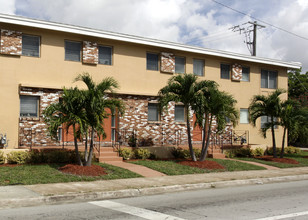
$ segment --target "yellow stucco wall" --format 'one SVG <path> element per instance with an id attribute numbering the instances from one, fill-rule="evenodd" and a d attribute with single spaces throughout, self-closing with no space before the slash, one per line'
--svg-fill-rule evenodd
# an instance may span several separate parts
<path id="1" fill-rule="evenodd" d="M 258 94 L 266 94 L 274 90 L 261 88 L 261 69 L 278 70 L 278 88 L 283 88 L 287 89 L 287 69 L 268 65 L 258 64 L 223 58 L 203 55 L 167 49 L 109 40 L 95 38 L 59 32 L 26 27 L 4 24 L 0 23 L 0 29 L 4 29 L 21 31 L 25 34 L 41 35 L 40 58 L 33 57 L 0 55 L 0 133 L 7 133 L 9 141 L 9 148 L 18 148 L 19 96 L 19 85 L 35 86 L 56 88 L 69 87 L 75 85 L 71 81 L 80 73 L 89 71 L 94 79 L 98 81 L 108 76 L 114 77 L 120 83 L 120 88 L 118 92 L 132 94 L 156 95 L 159 89 L 166 85 L 167 80 L 173 75 L 156 71 L 150 71 L 146 70 L 146 52 L 171 52 L 178 56 L 184 56 L 186 59 L 186 73 L 193 73 L 193 58 L 196 58 L 205 60 L 205 68 L 204 75 L 200 79 L 214 80 L 219 83 L 221 89 L 230 93 L 238 100 L 237 108 L 247 108 L 253 95 Z M 81 62 L 67 61 L 64 60 L 64 39 L 70 40 L 81 41 L 86 40 L 96 42 L 100 45 L 112 46 L 113 50 L 112 65 L 86 65 Z M 220 63 L 234 64 L 235 63 L 250 67 L 250 82 L 235 82 L 225 79 L 220 79 Z M 250 138 L 249 142 L 255 144 L 264 144 L 271 145 L 271 141 L 270 132 L 266 141 L 259 133 L 260 121 L 255 128 L 248 124 L 238 124 L 235 130 L 249 130 Z M 276 135 L 278 146 L 281 144 L 282 133 L 282 129 L 277 129 Z"/>

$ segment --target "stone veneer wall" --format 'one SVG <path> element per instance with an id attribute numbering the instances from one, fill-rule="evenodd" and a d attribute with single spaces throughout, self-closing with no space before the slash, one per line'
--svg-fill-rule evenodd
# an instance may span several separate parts
<path id="1" fill-rule="evenodd" d="M 1 54 L 14 55 L 21 55 L 22 53 L 22 32 L 14 31 L 7 30 L 1 29 L 1 39 L 0 50 Z"/>
<path id="2" fill-rule="evenodd" d="M 20 95 L 39 96 L 39 117 L 19 117 L 19 146 L 41 146 L 56 145 L 60 143 L 53 140 L 47 136 L 47 127 L 43 120 L 42 115 L 43 110 L 49 105 L 54 102 L 58 101 L 61 94 L 61 90 L 49 89 L 36 88 L 24 87 L 20 87 Z"/>
<path id="3" fill-rule="evenodd" d="M 98 49 L 97 44 L 96 42 L 84 41 L 83 42 L 83 63 L 90 64 L 98 64 Z"/>
<path id="4" fill-rule="evenodd" d="M 126 113 L 119 118 L 119 130 L 125 130 L 127 135 L 131 135 L 134 130 L 138 141 L 142 138 L 151 138 L 155 145 L 172 144 L 176 144 L 180 137 L 180 144 L 184 144 L 188 142 L 187 141 L 186 122 L 174 122 L 174 109 L 175 103 L 169 103 L 168 112 L 163 112 L 161 116 L 161 120 L 156 122 L 148 121 L 148 102 L 153 103 L 157 102 L 157 97 L 141 96 L 137 96 L 123 95 L 119 97 L 124 101 L 126 107 L 125 112 Z M 193 121 L 192 114 L 191 115 L 191 125 Z M 125 137 L 126 139 L 129 137 Z M 193 125 L 192 128 L 193 131 Z"/>

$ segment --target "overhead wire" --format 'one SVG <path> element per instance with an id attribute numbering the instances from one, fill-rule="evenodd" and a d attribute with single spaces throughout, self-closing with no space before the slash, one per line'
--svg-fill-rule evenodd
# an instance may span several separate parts
<path id="1" fill-rule="evenodd" d="M 305 40 L 308 40 L 308 38 L 297 34 L 282 28 L 265 21 L 264 21 L 253 16 L 238 10 L 231 7 L 215 0 L 211 0 L 211 1 L 224 7 L 241 14 L 247 16 L 248 16 L 253 19 L 257 21 L 261 22 L 267 25 L 275 28 L 279 30 L 295 36 Z"/>

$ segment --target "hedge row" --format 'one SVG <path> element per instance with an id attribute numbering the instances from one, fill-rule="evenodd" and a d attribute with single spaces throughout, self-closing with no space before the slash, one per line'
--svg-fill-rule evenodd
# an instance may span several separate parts
<path id="1" fill-rule="evenodd" d="M 39 150 L 27 151 L 13 151 L 7 154 L 5 158 L 3 152 L 0 152 L 0 164 L 4 164 L 6 160 L 8 164 L 30 164 L 51 163 L 76 163 L 76 156 L 75 151 L 63 149 L 46 149 L 48 150 L 37 151 Z M 80 152 L 81 156 L 82 159 L 83 157 L 83 152 Z"/>

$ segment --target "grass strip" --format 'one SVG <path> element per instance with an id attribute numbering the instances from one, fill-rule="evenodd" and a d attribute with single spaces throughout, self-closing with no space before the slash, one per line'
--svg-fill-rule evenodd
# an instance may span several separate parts
<path id="1" fill-rule="evenodd" d="M 100 180 L 115 179 L 132 178 L 141 177 L 140 175 L 125 169 L 106 164 L 95 163 L 105 168 L 108 174 L 106 175 L 95 177 L 79 176 L 75 175 L 65 174 L 59 171 L 58 168 L 64 166 L 64 164 L 55 164 L 33 165 L 23 165 L 12 167 L 0 167 L 0 185 L 25 185 L 40 184 L 55 183 L 68 182 L 91 181 Z"/>

